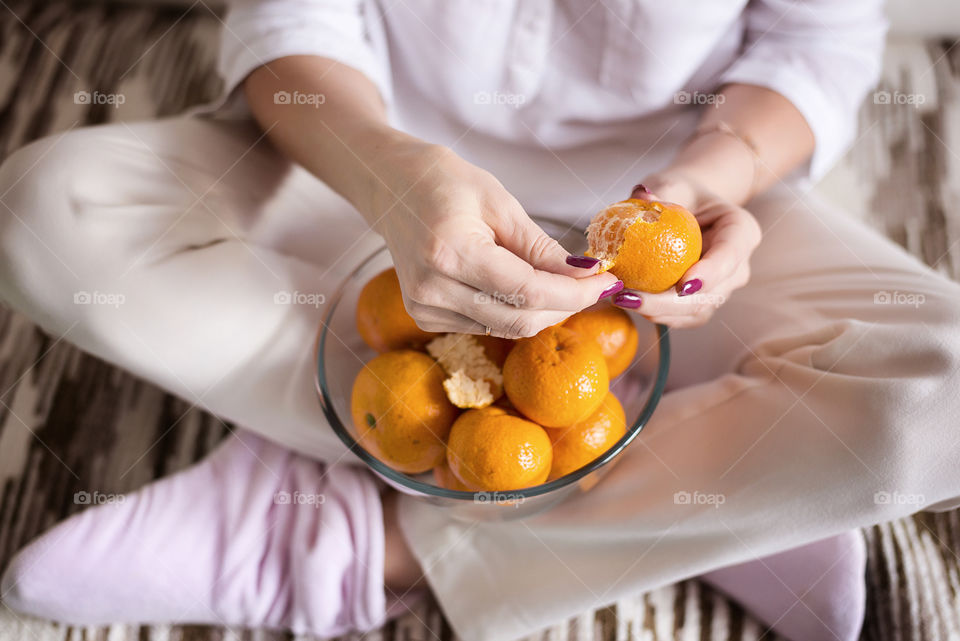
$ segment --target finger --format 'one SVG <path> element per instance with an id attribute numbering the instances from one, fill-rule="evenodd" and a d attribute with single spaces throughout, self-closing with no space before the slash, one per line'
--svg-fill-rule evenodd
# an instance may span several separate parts
<path id="1" fill-rule="evenodd" d="M 427 290 L 416 290 L 417 299 L 409 302 L 410 313 L 417 321 L 418 326 L 427 331 L 472 333 L 483 334 L 489 326 L 492 335 L 509 338 L 532 336 L 547 327 L 561 322 L 572 314 L 567 311 L 546 311 L 528 310 L 511 303 L 512 299 L 506 296 L 489 294 L 450 279 L 438 280 Z"/>
<path id="2" fill-rule="evenodd" d="M 709 310 L 714 310 L 724 303 L 733 288 L 733 284 L 730 280 L 718 283 L 709 291 L 701 291 L 688 296 L 681 297 L 672 289 L 657 294 L 628 290 L 621 291 L 613 297 L 613 303 L 620 307 L 631 311 L 635 311 L 651 319 L 665 317 L 695 316 Z"/>
<path id="3" fill-rule="evenodd" d="M 630 198 L 653 201 L 658 199 L 647 186 L 641 183 L 634 187 L 631 193 Z"/>
<path id="4" fill-rule="evenodd" d="M 694 316 L 668 316 L 649 318 L 648 321 L 658 324 L 662 324 L 673 329 L 683 329 L 699 327 L 707 323 L 713 315 L 712 313 Z"/>
<path id="5" fill-rule="evenodd" d="M 666 201 L 681 204 L 688 208 L 693 209 L 699 206 L 698 194 L 689 181 L 673 176 L 659 174 L 648 177 L 643 184 L 636 185 L 631 192 L 631 197 L 640 199 Z"/>
<path id="6" fill-rule="evenodd" d="M 424 331 L 436 333 L 460 333 L 481 334 L 485 333 L 485 327 L 474 320 L 452 310 L 416 304 L 412 305 L 416 315 L 415 320 L 418 327 Z"/>
<path id="7" fill-rule="evenodd" d="M 520 309 L 505 305 L 490 304 L 487 308 L 474 309 L 471 313 L 482 325 L 490 327 L 493 335 L 514 339 L 534 336 L 544 329 L 562 322 L 572 314 L 568 312 L 540 311 Z"/>
<path id="8" fill-rule="evenodd" d="M 572 255 L 567 251 L 554 239 L 547 234 L 518 206 L 506 214 L 493 216 L 489 222 L 491 228 L 494 232 L 497 243 L 538 270 L 578 278 L 596 273 L 599 268 L 599 259 L 580 255 Z"/>
<path id="9" fill-rule="evenodd" d="M 611 295 L 623 287 L 613 274 L 605 273 L 577 278 L 536 269 L 508 250 L 490 241 L 481 240 L 467 247 L 463 262 L 467 268 L 457 277 L 465 284 L 501 298 L 506 297 L 511 304 L 530 310 L 544 310 L 576 312 L 596 303 L 602 297 Z"/>
<path id="10" fill-rule="evenodd" d="M 706 218 L 713 219 L 708 231 L 709 245 L 700 260 L 688 269 L 677 283 L 676 290 L 680 296 L 687 296 L 705 289 L 708 284 L 723 281 L 732 277 L 746 260 L 760 242 L 761 234 L 759 226 L 751 214 L 740 208 L 730 210 L 729 206 L 719 206 L 728 210 L 725 214 L 717 216 L 712 207 L 703 213 Z"/>

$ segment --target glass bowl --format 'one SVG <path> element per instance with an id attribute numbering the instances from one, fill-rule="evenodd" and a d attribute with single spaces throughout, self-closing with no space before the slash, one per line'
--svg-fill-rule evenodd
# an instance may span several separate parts
<path id="1" fill-rule="evenodd" d="M 670 353 L 668 330 L 664 325 L 654 325 L 631 313 L 640 335 L 640 345 L 634 361 L 626 371 L 611 382 L 611 388 L 624 406 L 628 428 L 626 434 L 606 452 L 589 464 L 558 479 L 533 487 L 507 492 L 469 492 L 446 489 L 435 484 L 431 472 L 413 476 L 396 471 L 364 449 L 356 440 L 351 418 L 350 403 L 353 381 L 366 362 L 377 355 L 363 341 L 356 330 L 355 313 L 358 296 L 364 285 L 374 276 L 392 265 L 391 257 L 384 244 L 366 258 L 343 282 L 327 303 L 327 312 L 318 334 L 316 346 L 316 385 L 321 406 L 331 428 L 347 447 L 382 480 L 399 491 L 448 511 L 456 518 L 468 521 L 494 521 L 521 518 L 546 510 L 576 494 L 591 490 L 645 426 L 661 398 L 669 369 Z M 587 245 L 583 231 L 556 220 L 534 217 L 538 224 L 572 253 L 582 254 Z"/>

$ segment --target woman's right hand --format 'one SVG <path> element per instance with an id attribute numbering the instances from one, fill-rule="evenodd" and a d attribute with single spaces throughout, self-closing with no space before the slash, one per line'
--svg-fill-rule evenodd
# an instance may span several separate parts
<path id="1" fill-rule="evenodd" d="M 378 146 L 369 162 L 376 179 L 370 196 L 360 208 L 372 228 L 384 236 L 397 270 L 407 310 L 422 329 L 435 332 L 483 333 L 488 326 L 493 335 L 510 338 L 529 337 L 610 295 L 623 287 L 611 273 L 598 274 L 595 260 L 572 256 L 533 222 L 520 205 L 491 174 L 468 163 L 447 148 L 404 137 Z"/>

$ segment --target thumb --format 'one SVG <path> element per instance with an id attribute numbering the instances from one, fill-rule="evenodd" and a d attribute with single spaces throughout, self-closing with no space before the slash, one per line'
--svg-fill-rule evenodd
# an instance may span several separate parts
<path id="1" fill-rule="evenodd" d="M 523 211 L 508 221 L 502 221 L 493 229 L 499 244 L 538 270 L 579 278 L 597 273 L 598 261 L 581 256 L 573 256 L 551 237 Z"/>
<path id="2" fill-rule="evenodd" d="M 645 184 L 641 183 L 636 185 L 632 190 L 630 198 L 650 201 L 657 200 L 657 198 L 649 188 Z"/>
<path id="3" fill-rule="evenodd" d="M 635 186 L 631 193 L 631 198 L 652 201 L 665 201 L 680 204 L 692 211 L 701 207 L 701 195 L 703 190 L 695 187 L 693 183 L 675 176 L 658 174 L 647 177 L 644 182 Z"/>

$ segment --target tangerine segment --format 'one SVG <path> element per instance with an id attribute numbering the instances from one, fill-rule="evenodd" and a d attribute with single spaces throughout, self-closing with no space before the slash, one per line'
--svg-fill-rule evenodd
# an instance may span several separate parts
<path id="1" fill-rule="evenodd" d="M 532 337 L 518 340 L 506 359 L 503 371 L 505 392 L 513 406 L 526 417 L 545 427 L 559 427 L 573 424 L 586 418 L 600 405 L 609 388 L 609 374 L 605 358 L 598 344 L 565 327 L 551 326 Z"/>
<path id="2" fill-rule="evenodd" d="M 367 345 L 378 352 L 402 349 L 420 349 L 436 335 L 419 328 L 414 320 L 406 311 L 397 274 L 393 268 L 389 268 L 368 281 L 359 294 L 356 311 L 356 323 L 359 334 Z"/>
<path id="3" fill-rule="evenodd" d="M 611 305 L 602 304 L 592 307 L 575 314 L 568 319 L 563 326 L 574 331 L 583 336 L 594 341 L 599 345 L 607 363 L 611 379 L 623 373 L 631 363 L 636 353 L 639 340 L 638 330 L 627 312 Z"/>
<path id="4" fill-rule="evenodd" d="M 620 279 L 627 288 L 653 293 L 663 292 L 673 286 L 700 257 L 702 249 L 702 236 L 696 218 L 684 208 L 674 203 L 629 199 L 609 206 L 595 216 L 586 230 L 590 254 L 601 260 L 601 269 L 608 270 Z"/>
<path id="5" fill-rule="evenodd" d="M 450 431 L 447 453 L 447 462 L 455 477 L 466 487 L 476 491 L 504 491 L 517 490 L 540 484 L 546 480 L 552 464 L 552 450 L 549 437 L 542 427 L 532 422 L 512 415 L 500 408 L 489 407 L 477 410 L 469 410 L 455 421 Z"/>
<path id="6" fill-rule="evenodd" d="M 375 456 L 397 470 L 407 473 L 425 472 L 438 465 L 445 457 L 445 441 L 458 411 L 448 400 L 443 388 L 443 371 L 434 360 L 425 354 L 411 350 L 400 350 L 379 355 L 366 364 L 354 381 L 351 400 L 351 412 L 359 443 Z"/>
<path id="7" fill-rule="evenodd" d="M 621 403 L 612 393 L 608 393 L 596 411 L 585 420 L 565 428 L 552 428 L 548 430 L 553 449 L 553 463 L 548 480 L 554 480 L 575 471 L 588 464 L 604 453 L 626 434 L 625 414 Z"/>

